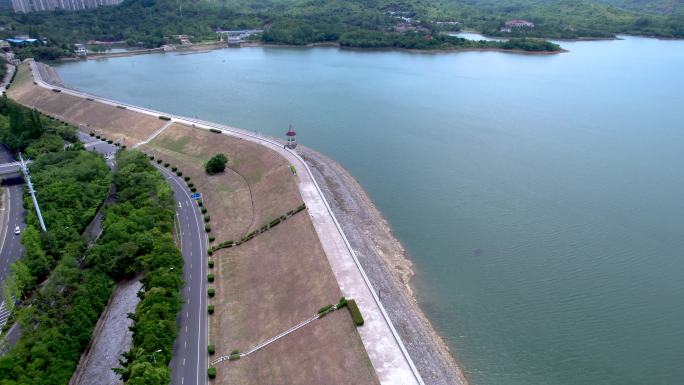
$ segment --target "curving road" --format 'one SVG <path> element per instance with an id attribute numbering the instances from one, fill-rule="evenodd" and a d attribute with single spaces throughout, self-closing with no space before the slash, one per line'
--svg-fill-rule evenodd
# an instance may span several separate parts
<path id="1" fill-rule="evenodd" d="M 199 206 L 190 198 L 190 193 L 183 180 L 167 169 L 162 167 L 158 167 L 173 190 L 175 199 L 177 203 L 177 230 L 180 234 L 181 250 L 185 260 L 184 275 L 186 286 L 183 290 L 184 304 L 183 308 L 178 316 L 180 331 L 174 345 L 173 358 L 170 364 L 172 372 L 172 385 L 206 384 L 207 380 L 207 308 L 206 304 L 207 290 L 206 275 L 207 257 L 207 239 L 204 229 L 204 224 Z"/>

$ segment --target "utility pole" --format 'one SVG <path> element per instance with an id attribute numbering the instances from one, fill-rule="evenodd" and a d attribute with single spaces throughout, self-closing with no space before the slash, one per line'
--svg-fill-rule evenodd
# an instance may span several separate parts
<path id="1" fill-rule="evenodd" d="M 33 187 L 30 177 L 28 168 L 21 155 L 19 152 L 19 159 L 20 157 L 22 171 L 27 182 L 30 194 L 31 194 L 32 198 L 37 214 L 43 232 L 46 232 L 46 228 L 44 222 Z"/>

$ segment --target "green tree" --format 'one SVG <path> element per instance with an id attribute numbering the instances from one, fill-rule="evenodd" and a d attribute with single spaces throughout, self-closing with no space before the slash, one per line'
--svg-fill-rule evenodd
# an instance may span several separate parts
<path id="1" fill-rule="evenodd" d="M 228 161 L 227 157 L 223 154 L 220 153 L 215 155 L 206 163 L 205 167 L 207 174 L 211 175 L 222 172 L 225 170 L 226 165 Z"/>

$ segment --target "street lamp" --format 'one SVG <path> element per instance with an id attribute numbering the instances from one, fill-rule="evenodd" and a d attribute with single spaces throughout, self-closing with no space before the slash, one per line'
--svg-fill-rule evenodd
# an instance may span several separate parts
<path id="1" fill-rule="evenodd" d="M 154 363 L 156 366 L 156 358 L 155 354 L 161 352 L 162 350 L 160 349 L 158 350 L 157 350 L 152 353 Z"/>

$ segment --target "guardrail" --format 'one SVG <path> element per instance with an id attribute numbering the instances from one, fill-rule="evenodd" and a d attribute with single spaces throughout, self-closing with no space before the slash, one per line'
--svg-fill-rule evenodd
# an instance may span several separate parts
<path id="1" fill-rule="evenodd" d="M 195 118 L 191 118 L 159 111 L 147 108 L 125 103 L 96 95 L 59 86 L 49 84 L 42 79 L 42 74 L 37 69 L 34 59 L 26 59 L 31 67 L 35 80 L 45 88 L 56 88 L 75 96 L 94 99 L 115 106 L 124 106 L 134 111 L 141 111 L 153 115 L 170 117 L 174 120 L 189 122 L 210 128 L 213 128 L 253 138 L 280 147 L 284 144 L 273 139 L 261 136 L 254 133 L 233 127 L 224 125 Z M 317 193 L 323 202 L 325 206 L 355 263 L 367 287 L 371 293 L 377 306 L 380 310 L 384 320 L 390 329 L 394 338 L 401 350 L 418 384 L 425 385 L 419 373 L 387 313 L 356 255 L 333 212 L 308 165 L 300 155 L 288 148 L 283 149 L 293 155 L 305 168 L 315 186 Z"/>

